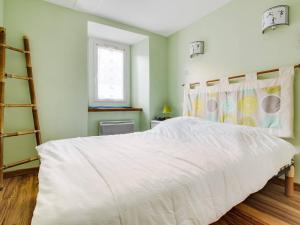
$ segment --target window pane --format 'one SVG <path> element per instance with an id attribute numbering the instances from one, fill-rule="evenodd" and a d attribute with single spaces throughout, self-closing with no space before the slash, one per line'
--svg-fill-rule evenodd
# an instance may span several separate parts
<path id="1" fill-rule="evenodd" d="M 97 73 L 98 79 L 98 100 L 112 100 L 116 101 L 118 100 L 123 101 L 124 99 L 124 51 L 108 47 L 100 46 L 98 48 L 98 75 Z"/>

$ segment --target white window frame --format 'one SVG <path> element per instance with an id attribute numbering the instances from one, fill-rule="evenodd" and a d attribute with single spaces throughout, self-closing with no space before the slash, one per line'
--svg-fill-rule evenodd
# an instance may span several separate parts
<path id="1" fill-rule="evenodd" d="M 130 107 L 130 46 L 125 44 L 104 40 L 96 38 L 89 38 L 89 55 L 88 59 L 89 63 L 89 106 L 95 107 L 100 106 L 111 106 Z M 123 101 L 116 100 L 110 99 L 104 99 L 102 100 L 97 98 L 98 88 L 98 78 L 97 74 L 98 70 L 98 46 L 105 46 L 110 47 L 124 51 L 124 81 L 123 94 L 124 98 Z"/>

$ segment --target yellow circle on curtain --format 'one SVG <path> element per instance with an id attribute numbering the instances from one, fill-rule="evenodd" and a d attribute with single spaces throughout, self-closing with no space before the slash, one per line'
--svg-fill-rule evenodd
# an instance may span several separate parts
<path id="1" fill-rule="evenodd" d="M 279 93 L 281 90 L 281 86 L 274 86 L 265 88 L 263 89 L 269 94 Z"/>
<path id="2" fill-rule="evenodd" d="M 243 117 L 242 119 L 241 117 L 240 124 L 243 125 L 247 126 L 251 126 L 255 127 L 256 125 L 256 123 L 254 119 L 250 117 Z"/>
<path id="3" fill-rule="evenodd" d="M 257 98 L 254 96 L 244 96 L 238 103 L 238 108 L 241 113 L 249 115 L 255 113 L 257 110 L 258 105 Z"/>
<path id="4" fill-rule="evenodd" d="M 212 97 L 217 97 L 218 96 L 218 92 L 211 92 L 207 94 L 209 95 L 207 96 Z"/>
<path id="5" fill-rule="evenodd" d="M 231 114 L 225 114 L 223 117 L 223 121 L 221 122 L 225 123 L 223 122 L 227 123 L 226 122 L 230 123 L 237 124 L 237 117 L 235 115 Z"/>
<path id="6" fill-rule="evenodd" d="M 203 104 L 201 100 L 200 99 L 196 99 L 193 103 L 193 108 L 196 113 L 202 113 L 203 108 Z"/>

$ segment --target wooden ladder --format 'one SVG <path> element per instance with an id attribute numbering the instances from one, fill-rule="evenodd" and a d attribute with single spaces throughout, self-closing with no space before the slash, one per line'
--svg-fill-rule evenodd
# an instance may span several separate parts
<path id="1" fill-rule="evenodd" d="M 24 50 L 12 47 L 6 44 L 6 31 L 4 27 L 0 27 L 0 190 L 4 189 L 3 188 L 3 174 L 4 170 L 27 163 L 34 161 L 39 160 L 38 156 L 5 165 L 3 164 L 4 142 L 4 138 L 18 136 L 22 135 L 35 134 L 36 144 L 39 145 L 42 143 L 41 140 L 40 128 L 37 109 L 35 91 L 34 85 L 32 68 L 31 61 L 29 40 L 25 35 L 23 38 Z M 34 125 L 34 129 L 8 133 L 4 133 L 4 112 L 6 107 L 30 107 L 32 110 Z M 31 104 L 7 104 L 4 102 L 5 90 L 5 83 L 6 79 L 16 79 L 26 81 L 28 81 L 30 94 Z M 27 72 L 27 76 L 22 76 L 14 74 L 7 74 L 5 71 L 5 61 L 6 49 L 7 49 L 21 53 L 25 55 L 26 64 Z"/>

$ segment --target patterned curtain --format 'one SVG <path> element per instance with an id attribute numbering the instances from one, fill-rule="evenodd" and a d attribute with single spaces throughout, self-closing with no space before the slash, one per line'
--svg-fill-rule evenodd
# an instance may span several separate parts
<path id="1" fill-rule="evenodd" d="M 271 79 L 257 80 L 257 74 L 247 74 L 244 82 L 229 84 L 228 78 L 222 78 L 219 84 L 212 86 L 208 86 L 201 84 L 192 89 L 186 84 L 184 94 L 183 115 L 197 117 L 216 122 L 238 124 L 248 126 L 259 127 L 274 135 L 281 137 L 293 137 L 293 91 L 294 67 L 289 67 L 279 69 L 279 76 Z"/>

